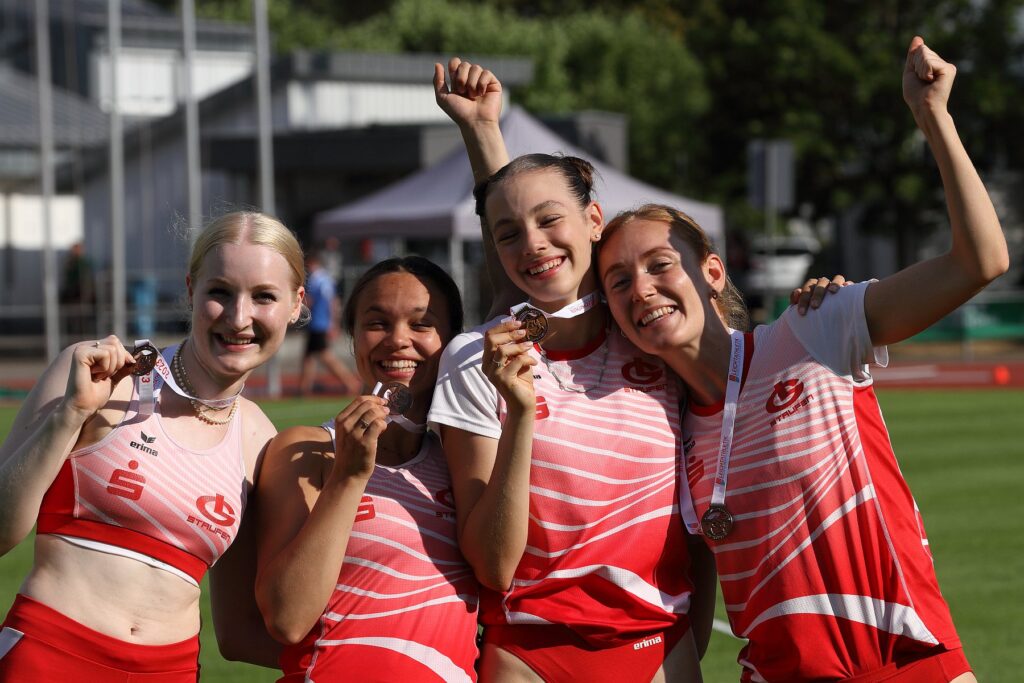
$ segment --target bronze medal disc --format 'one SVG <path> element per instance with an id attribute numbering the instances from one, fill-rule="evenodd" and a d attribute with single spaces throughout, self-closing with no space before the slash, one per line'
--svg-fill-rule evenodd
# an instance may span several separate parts
<path id="1" fill-rule="evenodd" d="M 160 352 L 152 344 L 146 344 L 140 347 L 136 347 L 133 353 L 135 363 L 132 367 L 131 374 L 135 376 L 141 376 L 149 374 L 154 368 Z"/>
<path id="2" fill-rule="evenodd" d="M 526 332 L 526 340 L 536 343 L 543 339 L 548 330 L 548 322 L 546 317 L 543 312 L 532 308 L 523 308 L 514 317 L 523 324 L 523 328 Z"/>
<path id="3" fill-rule="evenodd" d="M 391 415 L 404 414 L 411 407 L 413 400 L 410 390 L 405 386 L 396 382 L 387 384 L 383 387 L 380 396 L 385 399 Z"/>
<path id="4" fill-rule="evenodd" d="M 731 531 L 734 523 L 733 516 L 724 505 L 712 505 L 703 515 L 701 519 L 701 528 L 703 533 L 707 538 L 718 541 L 727 537 Z"/>

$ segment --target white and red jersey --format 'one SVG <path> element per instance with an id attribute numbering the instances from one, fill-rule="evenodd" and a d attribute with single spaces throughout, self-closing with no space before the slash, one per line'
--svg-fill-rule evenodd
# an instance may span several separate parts
<path id="1" fill-rule="evenodd" d="M 42 501 L 36 532 L 59 535 L 74 543 L 100 551 L 130 557 L 171 572 L 197 585 L 205 572 L 229 546 L 237 533 L 245 506 L 248 486 L 243 455 L 241 417 L 235 414 L 221 443 L 202 451 L 183 446 L 165 431 L 158 408 L 150 415 L 139 414 L 138 379 L 128 410 L 119 425 L 99 442 L 70 453 Z"/>
<path id="2" fill-rule="evenodd" d="M 536 347 L 530 352 L 538 361 L 533 370 L 537 400 L 530 478 L 530 495 L 527 546 L 507 593 L 482 592 L 482 622 L 486 624 L 560 624 L 568 627 L 597 647 L 618 645 L 674 625 L 688 611 L 691 589 L 687 541 L 677 505 L 680 425 L 678 384 L 659 360 L 642 354 L 615 329 L 587 348 L 542 358 Z M 506 413 L 505 404 L 480 369 L 482 334 L 493 322 L 456 337 L 444 352 L 428 421 L 498 439 Z M 583 394 L 564 387 L 587 390 Z"/>
<path id="3" fill-rule="evenodd" d="M 447 465 L 437 438 L 428 433 L 418 454 L 400 467 L 375 466 L 355 519 L 337 584 L 317 625 L 301 643 L 284 648 L 280 661 L 285 675 L 280 681 L 313 681 L 346 680 L 366 682 L 417 681 L 475 682 L 478 593 L 476 578 L 458 548 L 455 514 Z M 334 439 L 334 423 L 324 423 L 324 427 Z"/>
<path id="4" fill-rule="evenodd" d="M 747 339 L 746 373 L 739 399 L 725 504 L 736 520 L 732 531 L 723 541 L 707 540 L 713 550 L 733 633 L 750 640 L 739 656 L 744 681 L 787 681 L 836 680 L 860 675 L 934 648 L 954 649 L 960 646 L 947 605 L 940 594 L 919 511 L 895 460 L 866 364 L 888 362 L 885 348 L 872 348 L 863 309 L 865 282 L 828 297 L 817 311 L 802 318 L 791 307 L 774 325 L 758 327 Z M 684 420 L 685 462 L 689 488 L 683 486 L 681 508 L 691 530 L 709 506 L 718 462 L 722 405 L 708 409 L 692 405 Z"/>

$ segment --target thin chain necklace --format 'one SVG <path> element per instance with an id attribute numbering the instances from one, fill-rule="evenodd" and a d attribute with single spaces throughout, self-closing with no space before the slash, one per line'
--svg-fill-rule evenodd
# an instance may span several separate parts
<path id="1" fill-rule="evenodd" d="M 229 423 L 237 410 L 238 402 L 237 398 L 231 404 L 229 412 L 225 418 L 217 419 L 208 416 L 212 412 L 218 412 L 224 408 L 217 409 L 207 405 L 196 399 L 190 399 L 190 403 L 198 419 L 203 422 L 212 425 L 223 425 Z M 172 359 L 171 368 L 175 381 L 189 394 L 194 396 L 197 394 L 187 374 L 181 356 L 186 344 L 183 340 Z"/>
<path id="2" fill-rule="evenodd" d="M 592 389 L 598 388 L 601 386 L 607 365 L 610 347 L 609 336 L 606 330 L 605 338 L 601 344 L 604 348 L 600 364 L 600 370 L 596 384 L 592 387 L 587 387 L 571 383 L 563 382 L 560 371 L 556 371 L 556 365 L 557 361 L 551 361 L 543 348 L 539 346 L 541 358 L 549 373 L 556 381 L 559 387 L 564 391 L 583 394 Z"/>

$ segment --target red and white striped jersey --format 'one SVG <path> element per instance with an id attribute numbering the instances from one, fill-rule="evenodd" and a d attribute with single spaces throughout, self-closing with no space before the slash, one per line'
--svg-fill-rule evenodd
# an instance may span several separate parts
<path id="1" fill-rule="evenodd" d="M 448 469 L 437 438 L 427 433 L 419 454 L 400 467 L 375 466 L 355 519 L 337 585 L 317 625 L 301 643 L 284 648 L 280 661 L 285 675 L 280 681 L 315 681 L 346 680 L 366 682 L 416 681 L 475 682 L 478 590 L 475 578 L 458 547 L 454 508 Z M 334 437 L 333 422 L 322 425 Z"/>
<path id="2" fill-rule="evenodd" d="M 638 352 L 616 329 L 587 348 L 568 353 L 549 353 L 546 361 L 535 347 L 537 365 L 533 368 L 537 400 L 530 480 L 529 526 L 526 548 L 508 592 L 482 591 L 482 620 L 484 624 L 558 624 L 567 626 L 596 646 L 618 645 L 671 626 L 688 610 L 692 587 L 689 579 L 687 542 L 677 505 L 680 420 L 678 386 L 661 361 Z M 438 383 L 428 420 L 499 439 L 506 406 L 480 369 L 482 334 L 493 322 L 455 338 L 442 357 Z"/>
<path id="3" fill-rule="evenodd" d="M 195 584 L 229 546 L 237 533 L 246 502 L 247 490 L 246 470 L 242 452 L 241 416 L 235 414 L 224 438 L 217 446 L 197 451 L 181 445 L 164 430 L 158 408 L 149 416 L 139 414 L 137 380 L 129 408 L 120 424 L 97 443 L 70 453 L 43 499 L 36 532 L 59 535 L 79 545 L 132 558 L 166 570 Z"/>
<path id="4" fill-rule="evenodd" d="M 952 649 L 960 646 L 948 608 L 940 594 L 920 513 L 896 462 L 865 363 L 887 363 L 885 348 L 872 349 L 862 301 L 868 282 L 829 296 L 818 311 L 801 318 L 792 307 L 774 325 L 758 327 L 747 339 L 745 380 L 739 400 L 725 504 L 736 520 L 732 532 L 722 541 L 707 540 L 713 551 L 733 632 L 750 640 L 739 656 L 744 681 L 798 681 L 846 679 L 939 646 Z M 682 487 L 681 509 L 691 530 L 709 506 L 717 467 L 722 405 L 708 408 L 692 405 L 684 420 L 685 462 L 689 487 Z"/>

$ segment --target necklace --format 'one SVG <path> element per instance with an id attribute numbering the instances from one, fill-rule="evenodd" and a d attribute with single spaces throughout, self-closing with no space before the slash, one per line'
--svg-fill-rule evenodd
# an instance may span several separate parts
<path id="1" fill-rule="evenodd" d="M 597 381 L 593 387 L 588 387 L 562 380 L 561 372 L 556 370 L 556 365 L 557 361 L 551 361 L 542 347 L 539 347 L 541 358 L 548 371 L 556 381 L 559 387 L 564 391 L 583 394 L 592 389 L 600 387 L 606 370 L 610 346 L 608 335 L 606 331 L 605 339 L 602 343 L 603 348 L 603 352 L 600 364 L 600 369 Z"/>
<path id="2" fill-rule="evenodd" d="M 194 398 L 189 399 L 192 408 L 199 420 L 210 425 L 224 425 L 231 421 L 237 409 L 238 402 L 237 396 L 230 406 L 230 410 L 225 418 L 217 419 L 210 417 L 209 413 L 221 411 L 225 408 L 214 408 Z M 197 394 L 187 374 L 181 357 L 185 344 L 183 340 L 172 359 L 171 368 L 175 381 L 189 394 L 193 396 Z"/>

